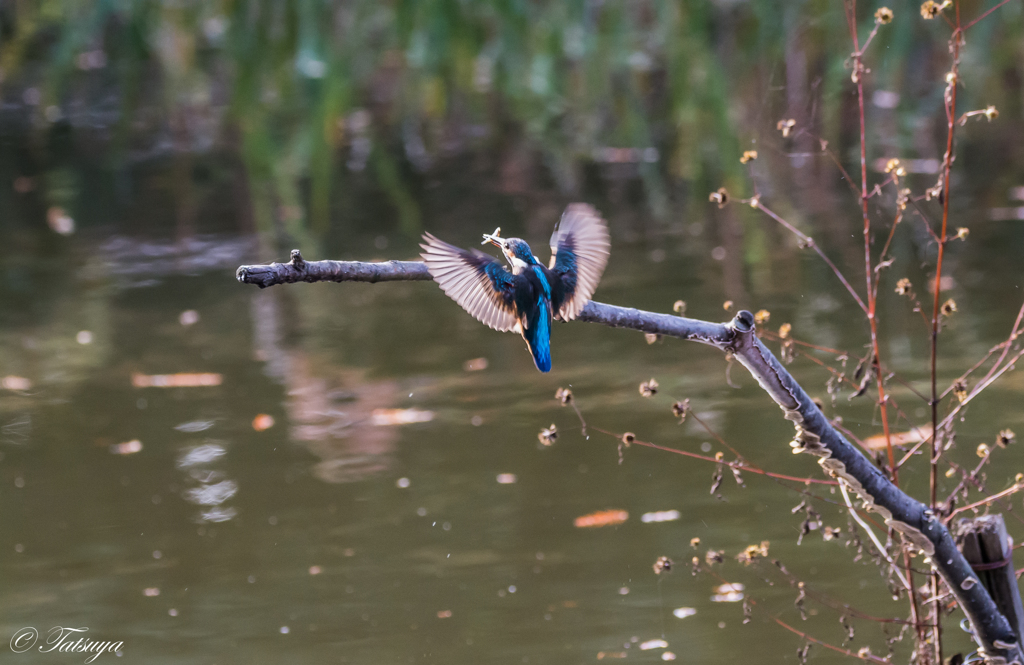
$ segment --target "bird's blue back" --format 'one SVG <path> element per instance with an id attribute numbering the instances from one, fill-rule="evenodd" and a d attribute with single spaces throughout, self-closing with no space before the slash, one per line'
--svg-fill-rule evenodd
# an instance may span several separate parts
<path id="1" fill-rule="evenodd" d="M 535 299 L 530 308 L 526 310 L 528 313 L 523 322 L 523 335 L 527 342 L 538 369 L 543 372 L 548 372 L 551 368 L 550 343 L 550 326 L 552 314 L 551 303 L 551 284 L 546 269 L 540 266 L 532 266 L 531 271 L 535 279 L 530 279 L 531 283 L 535 282 L 540 288 L 536 290 L 533 295 Z"/>

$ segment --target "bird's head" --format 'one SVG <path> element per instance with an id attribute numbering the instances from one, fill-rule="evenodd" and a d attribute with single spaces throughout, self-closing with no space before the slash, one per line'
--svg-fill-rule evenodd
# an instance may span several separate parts
<path id="1" fill-rule="evenodd" d="M 481 244 L 492 244 L 500 248 L 516 273 L 532 265 L 538 264 L 527 242 L 517 238 L 500 238 L 500 227 L 492 234 L 483 234 L 484 240 Z"/>

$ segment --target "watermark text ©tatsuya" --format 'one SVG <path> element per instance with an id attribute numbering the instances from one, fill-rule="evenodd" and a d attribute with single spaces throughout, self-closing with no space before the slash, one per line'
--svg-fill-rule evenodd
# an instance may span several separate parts
<path id="1" fill-rule="evenodd" d="M 123 641 L 101 641 L 88 638 L 82 635 L 90 630 L 86 627 L 75 628 L 56 626 L 50 629 L 46 636 L 44 644 L 39 644 L 40 638 L 39 631 L 30 625 L 15 632 L 10 641 L 10 649 L 16 653 L 24 653 L 32 650 L 38 643 L 38 651 L 42 653 L 69 653 L 88 654 L 85 663 L 93 663 L 102 653 L 117 653 L 123 649 Z"/>

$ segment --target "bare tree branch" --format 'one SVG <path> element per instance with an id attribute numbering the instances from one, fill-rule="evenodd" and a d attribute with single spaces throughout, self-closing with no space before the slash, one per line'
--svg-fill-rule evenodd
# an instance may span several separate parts
<path id="1" fill-rule="evenodd" d="M 985 656 L 992 662 L 1024 662 L 1024 658 L 1011 627 L 958 548 L 944 524 L 928 507 L 900 490 L 878 468 L 833 427 L 803 389 L 757 336 L 752 313 L 741 310 L 731 322 L 721 324 L 593 302 L 584 307 L 577 320 L 701 342 L 732 354 L 747 369 L 795 425 L 796 435 L 790 446 L 797 452 L 807 452 L 819 458 L 818 463 L 831 477 L 843 480 L 869 509 L 883 516 L 885 523 L 926 555 L 930 564 L 942 576 L 968 617 Z M 304 262 L 298 250 L 293 250 L 291 262 L 239 267 L 235 275 L 239 281 L 265 287 L 285 283 L 327 281 L 356 281 L 369 282 L 431 279 L 424 263 L 395 261 L 376 263 L 336 261 Z"/>

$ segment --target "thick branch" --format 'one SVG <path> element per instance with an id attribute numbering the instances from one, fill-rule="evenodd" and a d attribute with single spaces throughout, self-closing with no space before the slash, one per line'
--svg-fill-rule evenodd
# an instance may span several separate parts
<path id="1" fill-rule="evenodd" d="M 262 288 L 285 283 L 330 281 L 337 282 L 353 281 L 373 283 L 383 281 L 428 281 L 432 279 L 424 263 L 419 261 L 391 261 L 379 263 L 328 260 L 308 262 L 302 258 L 299 250 L 292 250 L 289 263 L 272 263 L 268 265 L 254 265 L 240 266 L 236 271 L 236 277 L 241 283 L 254 284 Z"/>
<path id="2" fill-rule="evenodd" d="M 829 475 L 843 480 L 870 509 L 880 514 L 889 525 L 925 554 L 957 598 L 988 658 L 1024 661 L 1013 630 L 959 550 L 948 530 L 930 509 L 898 488 L 829 422 L 808 395 L 757 336 L 752 315 L 743 310 L 730 323 L 720 324 L 592 302 L 578 315 L 578 320 L 702 342 L 731 353 L 744 365 L 796 426 L 796 436 L 791 445 L 795 452 L 806 452 L 819 457 L 819 463 Z M 327 281 L 371 281 L 431 280 L 424 263 L 391 261 L 383 263 L 327 261 L 305 262 L 296 249 L 289 263 L 238 267 L 236 275 L 239 281 L 265 287 L 283 283 Z"/>

